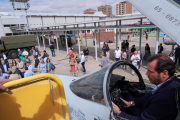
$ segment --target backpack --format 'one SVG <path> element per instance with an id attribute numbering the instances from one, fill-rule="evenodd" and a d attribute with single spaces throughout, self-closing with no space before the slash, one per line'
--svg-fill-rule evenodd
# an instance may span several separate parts
<path id="1" fill-rule="evenodd" d="M 56 65 L 52 64 L 52 71 L 54 71 L 56 67 L 54 66 Z"/>

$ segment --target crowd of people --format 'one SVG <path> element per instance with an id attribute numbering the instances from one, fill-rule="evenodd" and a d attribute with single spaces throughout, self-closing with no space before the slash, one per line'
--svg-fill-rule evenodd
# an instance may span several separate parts
<path id="1" fill-rule="evenodd" d="M 43 56 L 41 58 L 41 54 L 39 52 L 38 48 L 32 47 L 32 50 L 31 50 L 33 57 L 34 55 L 34 60 L 30 60 L 29 55 L 30 53 L 25 49 L 24 48 L 22 52 L 19 48 L 18 51 L 18 57 L 17 59 L 13 59 L 12 62 L 8 62 L 8 59 L 5 53 L 2 53 L 0 64 L 0 79 L 9 79 L 16 80 L 22 78 L 28 77 L 33 75 L 36 73 L 34 72 L 45 73 L 51 73 L 55 68 L 55 67 L 52 63 L 50 58 L 49 60 L 49 56 L 45 49 L 43 52 Z M 56 55 L 55 54 L 53 50 L 55 49 L 50 46 L 51 52 L 52 52 L 52 56 Z M 32 62 L 34 61 L 34 66 L 32 66 Z"/>
<path id="2" fill-rule="evenodd" d="M 29 52 L 25 48 L 22 52 L 19 48 L 18 51 L 18 56 L 19 56 L 17 60 L 12 60 L 12 63 L 8 63 L 8 61 L 7 57 L 5 53 L 2 53 L 1 58 L 2 62 L 0 63 L 4 63 L 3 60 L 5 61 L 6 66 L 1 64 L 1 68 L 0 73 L 2 70 L 2 74 L 1 77 L 5 74 L 6 74 L 6 78 L 8 78 L 10 74 L 14 74 L 17 73 L 22 78 L 33 75 L 34 74 L 34 70 L 32 64 L 31 66 L 32 60 L 31 61 L 29 57 Z M 132 62 L 132 63 L 139 71 L 143 60 L 147 60 L 151 55 L 151 51 L 150 47 L 148 43 L 145 45 L 145 50 L 144 57 L 142 54 L 140 50 L 137 50 L 135 45 L 132 45 L 130 49 L 129 45 L 130 37 L 128 34 L 128 38 L 121 43 L 121 48 L 117 47 L 115 51 L 114 52 L 115 61 L 123 60 Z M 88 47 L 85 47 L 83 51 L 80 52 L 80 57 L 79 54 L 75 51 L 74 53 L 72 48 L 70 46 L 66 58 L 68 57 L 70 67 L 71 71 L 75 77 L 75 73 L 82 71 L 80 69 L 82 65 L 82 69 L 83 68 L 82 72 L 86 72 L 85 63 L 89 62 L 88 61 L 89 51 Z M 41 55 L 36 47 L 32 47 L 32 54 L 34 57 L 34 68 L 37 68 L 38 73 L 50 73 L 55 67 L 50 60 L 48 55 L 44 49 L 42 57 Z M 101 59 L 101 63 L 99 65 L 100 67 L 104 67 L 108 65 L 110 60 L 110 54 L 111 50 L 106 42 L 105 41 L 102 48 L 102 52 L 100 55 Z M 179 45 L 176 49 L 175 53 L 170 53 L 169 56 L 173 61 L 175 63 L 180 62 L 179 58 L 180 60 L 180 48 Z M 51 43 L 50 47 L 49 47 L 52 54 L 52 57 L 55 57 L 55 48 L 53 44 Z M 164 49 L 162 43 L 158 46 L 158 53 L 162 53 Z M 13 70 L 9 70 L 10 66 L 16 66 L 17 68 L 17 72 Z M 148 39 L 148 34 L 144 36 Z M 134 72 L 132 72 L 132 75 L 134 75 Z M 164 36 L 163 39 L 165 39 Z"/>

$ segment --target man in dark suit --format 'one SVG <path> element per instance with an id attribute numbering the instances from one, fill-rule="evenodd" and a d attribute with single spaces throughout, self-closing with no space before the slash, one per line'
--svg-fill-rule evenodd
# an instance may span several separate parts
<path id="1" fill-rule="evenodd" d="M 7 56 L 3 51 L 1 57 L 2 58 L 4 59 L 6 64 L 8 64 L 8 61 Z"/>
<path id="2" fill-rule="evenodd" d="M 158 53 L 162 53 L 163 49 L 162 43 L 160 43 L 160 45 L 158 47 Z"/>
<path id="3" fill-rule="evenodd" d="M 2 60 L 2 66 L 1 64 L 2 73 L 7 73 L 9 66 L 9 64 L 6 64 L 4 60 Z"/>
<path id="4" fill-rule="evenodd" d="M 121 98 L 122 102 L 123 102 L 125 107 L 127 108 L 131 108 L 133 106 L 139 108 L 141 108 L 140 111 L 139 115 L 135 116 L 130 115 L 123 112 L 113 103 L 113 107 L 114 111 L 118 116 L 131 120 L 175 120 L 177 115 L 178 111 L 175 98 L 175 92 L 176 88 L 180 81 L 178 78 L 174 77 L 173 76 L 175 72 L 175 66 L 173 62 L 168 56 L 160 54 L 152 56 L 148 59 L 148 63 L 146 75 L 148 76 L 150 82 L 158 86 L 153 90 L 151 94 L 140 98 L 138 98 L 132 101 L 127 101 Z"/>

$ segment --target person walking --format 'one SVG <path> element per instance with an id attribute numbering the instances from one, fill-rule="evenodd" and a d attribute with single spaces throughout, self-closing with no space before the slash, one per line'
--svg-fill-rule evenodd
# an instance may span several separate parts
<path id="1" fill-rule="evenodd" d="M 39 64 L 39 60 L 37 55 L 35 55 L 34 58 L 35 59 L 35 63 L 34 67 L 37 68 Z"/>
<path id="2" fill-rule="evenodd" d="M 130 33 L 130 42 L 132 42 L 133 41 L 132 36 Z"/>
<path id="3" fill-rule="evenodd" d="M 166 34 L 164 34 L 163 38 L 163 42 L 165 42 L 166 38 Z"/>
<path id="4" fill-rule="evenodd" d="M 145 52 L 144 59 L 148 59 L 149 56 L 151 56 L 150 48 L 148 43 L 146 43 L 145 50 Z"/>
<path id="5" fill-rule="evenodd" d="M 138 54 L 140 58 L 139 62 L 138 63 L 138 68 L 140 71 L 140 68 L 142 64 L 143 57 L 141 52 L 142 51 L 138 50 Z"/>
<path id="6" fill-rule="evenodd" d="M 119 48 L 118 46 L 114 53 L 115 60 L 118 61 L 121 59 L 121 55 L 122 53 L 119 49 Z"/>
<path id="7" fill-rule="evenodd" d="M 76 63 L 74 54 L 71 54 L 70 64 L 71 70 L 73 74 L 74 77 L 75 75 L 75 61 Z"/>
<path id="8" fill-rule="evenodd" d="M 129 43 L 127 39 L 126 41 L 126 45 L 125 43 L 126 48 L 129 48 Z"/>
<path id="9" fill-rule="evenodd" d="M 86 73 L 85 64 L 85 59 L 84 54 L 81 50 L 80 55 L 81 53 L 81 61 L 80 61 L 83 68 L 83 72 Z"/>
<path id="10" fill-rule="evenodd" d="M 85 47 L 85 49 L 83 51 L 85 58 L 85 62 L 88 62 L 89 51 L 87 47 Z"/>
<path id="11" fill-rule="evenodd" d="M 35 46 L 35 51 L 37 56 L 39 53 L 38 46 Z"/>
<path id="12" fill-rule="evenodd" d="M 128 33 L 127 40 L 128 42 L 130 38 L 130 35 Z"/>
<path id="13" fill-rule="evenodd" d="M 126 49 L 126 43 L 124 39 L 123 42 L 121 44 L 121 50 Z"/>
<path id="14" fill-rule="evenodd" d="M 51 72 L 53 64 L 52 63 L 48 57 L 46 65 L 46 72 L 49 73 Z"/>
<path id="15" fill-rule="evenodd" d="M 136 51 L 135 45 L 132 45 L 130 53 L 131 56 L 134 55 L 134 51 Z"/>
<path id="16" fill-rule="evenodd" d="M 68 54 L 66 56 L 67 59 L 68 55 L 70 59 L 71 55 L 72 53 L 73 55 L 73 50 L 72 52 L 71 48 L 68 48 Z"/>
<path id="17" fill-rule="evenodd" d="M 134 55 L 131 56 L 131 60 L 133 65 L 138 69 L 138 64 L 136 64 L 140 61 L 140 57 L 137 53 L 137 50 L 136 52 L 135 50 Z M 132 70 L 132 74 L 134 77 L 134 70 Z"/>
<path id="18" fill-rule="evenodd" d="M 32 47 L 32 55 L 35 56 L 36 54 L 36 52 L 34 47 Z"/>
<path id="19" fill-rule="evenodd" d="M 24 70 L 25 64 L 24 66 L 23 60 L 22 62 L 20 58 L 17 58 L 18 63 L 17 61 L 17 67 L 19 70 L 19 74 L 20 74 L 23 79 L 24 77 Z"/>
<path id="20" fill-rule="evenodd" d="M 148 33 L 146 33 L 145 38 L 146 36 L 146 40 L 148 40 Z"/>
<path id="21" fill-rule="evenodd" d="M 40 60 L 40 62 L 38 66 L 38 71 L 41 73 L 46 73 L 46 63 L 45 65 L 44 60 Z"/>
<path id="22" fill-rule="evenodd" d="M 106 56 L 109 60 L 110 56 L 110 49 L 107 43 L 106 46 Z"/>
<path id="23" fill-rule="evenodd" d="M 62 43 L 63 48 L 66 48 L 65 44 L 65 40 L 63 38 Z"/>
<path id="24" fill-rule="evenodd" d="M 104 43 L 102 50 L 104 55 L 106 55 L 106 44 Z"/>
<path id="25" fill-rule="evenodd" d="M 76 71 L 76 75 L 78 71 L 79 73 L 80 71 L 80 63 L 81 59 L 80 61 L 79 56 L 77 52 L 75 52 L 74 57 L 75 55 L 76 65 L 75 63 Z"/>
<path id="26" fill-rule="evenodd" d="M 50 48 L 52 55 L 52 57 L 55 57 L 55 53 L 54 46 L 51 42 Z"/>
<path id="27" fill-rule="evenodd" d="M 163 49 L 162 43 L 160 43 L 160 45 L 158 47 L 158 53 L 162 53 Z"/>
<path id="28" fill-rule="evenodd" d="M 126 61 L 127 59 L 127 54 L 125 49 L 123 49 L 122 56 L 122 60 Z M 123 64 L 123 70 L 126 69 L 126 64 L 124 69 L 124 65 Z"/>
<path id="29" fill-rule="evenodd" d="M 127 58 L 127 60 L 129 60 L 130 52 L 129 53 L 129 48 L 126 48 Z"/>
<path id="30" fill-rule="evenodd" d="M 100 57 L 103 58 L 101 60 L 101 64 L 98 65 L 102 68 L 108 65 L 109 61 L 109 60 L 106 56 L 101 53 Z"/>

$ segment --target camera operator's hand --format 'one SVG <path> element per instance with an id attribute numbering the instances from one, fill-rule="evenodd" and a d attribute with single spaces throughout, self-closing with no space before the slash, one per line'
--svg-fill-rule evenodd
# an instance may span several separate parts
<path id="1" fill-rule="evenodd" d="M 3 84 L 7 83 L 5 82 L 13 81 L 9 79 L 0 79 L 0 90 L 7 91 L 8 91 L 8 88 L 4 87 Z"/>

